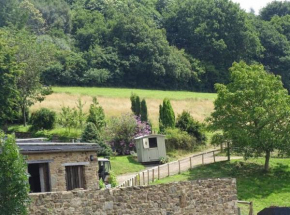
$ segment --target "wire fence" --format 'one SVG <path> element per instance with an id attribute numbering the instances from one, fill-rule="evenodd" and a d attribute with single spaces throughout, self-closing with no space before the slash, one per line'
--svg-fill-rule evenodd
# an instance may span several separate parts
<path id="1" fill-rule="evenodd" d="M 194 167 L 201 165 L 218 162 L 219 161 L 224 161 L 228 159 L 227 157 L 223 156 L 219 156 L 215 155 L 220 152 L 220 148 L 216 150 L 209 151 L 202 153 L 198 154 L 176 161 L 157 166 L 138 173 L 125 181 L 118 186 L 116 187 L 123 187 L 143 185 L 148 185 L 156 180 L 157 180 L 170 176 L 175 175 L 188 170 Z"/>

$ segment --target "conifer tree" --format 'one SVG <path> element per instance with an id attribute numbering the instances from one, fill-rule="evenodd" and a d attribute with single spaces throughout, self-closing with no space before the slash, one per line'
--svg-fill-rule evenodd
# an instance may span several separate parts
<path id="1" fill-rule="evenodd" d="M 148 117 L 147 106 L 145 99 L 142 99 L 141 104 L 141 112 L 140 110 L 141 114 L 141 121 L 144 122 L 148 121 Z"/>
<path id="2" fill-rule="evenodd" d="M 159 112 L 159 123 L 160 131 L 162 131 L 166 128 L 174 128 L 175 126 L 175 115 L 169 99 L 164 99 L 163 101 L 163 105 L 160 105 Z"/>

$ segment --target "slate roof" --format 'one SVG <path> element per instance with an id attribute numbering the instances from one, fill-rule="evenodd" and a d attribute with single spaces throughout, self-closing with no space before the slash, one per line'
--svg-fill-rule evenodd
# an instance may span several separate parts
<path id="1" fill-rule="evenodd" d="M 22 154 L 31 154 L 44 153 L 65 152 L 83 152 L 85 151 L 90 152 L 94 152 L 98 151 L 99 147 L 97 144 L 91 143 L 63 143 L 43 142 L 16 142 L 19 147 Z"/>

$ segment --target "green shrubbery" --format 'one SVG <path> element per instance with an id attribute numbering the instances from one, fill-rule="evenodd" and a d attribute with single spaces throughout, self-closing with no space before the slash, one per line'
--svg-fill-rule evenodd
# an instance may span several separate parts
<path id="1" fill-rule="evenodd" d="M 35 130 L 34 131 L 38 130 L 49 129 L 53 129 L 55 125 L 56 119 L 56 113 L 46 108 L 41 108 L 41 109 L 31 114 L 30 123 L 31 121 L 31 130 Z"/>
<path id="2" fill-rule="evenodd" d="M 192 150 L 197 147 L 198 143 L 197 144 L 197 139 L 193 136 L 189 135 L 186 131 L 181 131 L 180 129 L 174 128 L 175 129 L 170 128 L 165 130 L 166 136 L 166 148 L 168 152 L 170 152 L 179 149 L 188 150 Z"/>
<path id="3" fill-rule="evenodd" d="M 159 129 L 161 133 L 167 128 L 174 128 L 175 126 L 175 115 L 169 99 L 164 99 L 163 101 L 163 105 L 160 105 L 159 108 Z"/>

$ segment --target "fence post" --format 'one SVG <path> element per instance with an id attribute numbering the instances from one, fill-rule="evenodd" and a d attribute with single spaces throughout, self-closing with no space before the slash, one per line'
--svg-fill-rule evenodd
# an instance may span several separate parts
<path id="1" fill-rule="evenodd" d="M 143 172 L 143 185 L 145 185 L 145 174 L 143 170 L 142 174 Z"/>
<path id="2" fill-rule="evenodd" d="M 168 176 L 170 176 L 170 172 L 169 163 L 168 164 Z"/>
<path id="3" fill-rule="evenodd" d="M 147 170 L 148 181 L 147 179 L 148 183 L 149 186 L 149 181 L 150 183 L 149 178 L 149 170 Z"/>
<path id="4" fill-rule="evenodd" d="M 213 152 L 214 164 L 216 162 L 214 150 Z"/>
<path id="5" fill-rule="evenodd" d="M 179 171 L 179 175 L 181 173 L 180 160 L 178 160 Z"/>
<path id="6" fill-rule="evenodd" d="M 202 154 L 202 164 L 204 164 L 204 154 Z"/>
<path id="7" fill-rule="evenodd" d="M 250 202 L 250 208 L 249 215 L 253 215 L 253 202 Z"/>
<path id="8" fill-rule="evenodd" d="M 158 164 L 158 181 L 160 178 L 160 166 Z"/>
<path id="9" fill-rule="evenodd" d="M 228 157 L 228 161 L 230 161 L 230 149 L 229 142 L 227 142 L 227 151 Z"/>
<path id="10" fill-rule="evenodd" d="M 141 186 L 141 174 L 139 172 L 138 177 L 139 175 L 139 186 Z"/>
<path id="11" fill-rule="evenodd" d="M 190 157 L 190 168 L 192 168 L 192 157 Z"/>
<path id="12" fill-rule="evenodd" d="M 152 169 L 153 173 L 152 174 L 152 182 L 154 182 L 154 175 L 155 171 L 154 170 L 156 169 Z"/>

